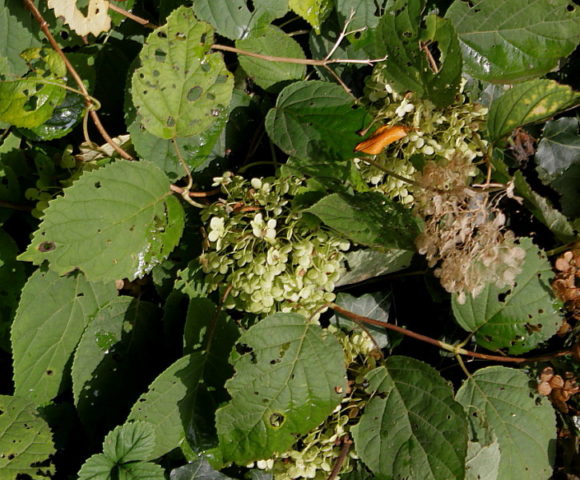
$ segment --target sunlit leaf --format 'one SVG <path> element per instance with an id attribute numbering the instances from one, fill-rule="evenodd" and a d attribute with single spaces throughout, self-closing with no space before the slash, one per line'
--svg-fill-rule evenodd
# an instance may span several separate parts
<path id="1" fill-rule="evenodd" d="M 334 6 L 334 0 L 288 0 L 288 4 L 291 10 L 302 17 L 313 27 L 316 33 L 320 33 L 320 28 L 323 22 L 330 14 Z"/>
<path id="2" fill-rule="evenodd" d="M 48 7 L 54 9 L 54 16 L 63 18 L 65 23 L 80 36 L 91 34 L 96 35 L 109 30 L 111 26 L 111 20 L 108 13 L 109 9 L 109 0 L 89 0 L 86 12 L 85 14 L 78 8 L 75 1 L 67 0 L 47 0 Z"/>

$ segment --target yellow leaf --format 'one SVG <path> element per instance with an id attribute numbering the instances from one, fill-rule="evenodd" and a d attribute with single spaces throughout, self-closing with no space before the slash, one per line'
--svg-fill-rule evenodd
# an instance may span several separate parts
<path id="1" fill-rule="evenodd" d="M 79 10 L 76 4 L 76 0 L 47 0 L 48 7 L 53 9 L 56 17 L 62 17 L 65 23 L 79 35 L 83 36 L 91 33 L 95 35 L 109 30 L 111 26 L 111 20 L 108 14 L 109 4 L 109 0 L 89 0 L 89 2 L 86 16 Z"/>

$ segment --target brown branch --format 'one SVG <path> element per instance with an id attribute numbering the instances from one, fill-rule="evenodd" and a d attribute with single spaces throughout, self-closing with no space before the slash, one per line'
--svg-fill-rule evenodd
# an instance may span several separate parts
<path id="1" fill-rule="evenodd" d="M 132 156 L 114 142 L 101 123 L 99 117 L 94 109 L 94 104 L 92 98 L 88 92 L 82 80 L 56 41 L 49 29 L 48 24 L 40 12 L 35 5 L 32 0 L 23 0 L 24 4 L 30 11 L 39 24 L 40 28 L 47 38 L 52 47 L 62 59 L 67 69 L 78 86 L 84 98 L 87 109 L 97 129 L 110 146 L 124 158 L 128 160 L 133 160 Z"/>
<path id="2" fill-rule="evenodd" d="M 526 358 L 484 354 L 471 351 L 462 348 L 458 348 L 454 346 L 398 326 L 390 323 L 381 321 L 360 315 L 345 309 L 333 303 L 328 306 L 338 313 L 355 321 L 385 328 L 401 334 L 433 345 L 456 354 L 469 356 L 485 360 L 507 363 L 523 363 L 547 361 L 566 355 L 572 354 L 572 350 L 568 349 L 540 356 Z"/>
<path id="3" fill-rule="evenodd" d="M 0 208 L 5 208 L 14 210 L 27 211 L 32 211 L 33 207 L 25 205 L 17 204 L 12 202 L 0 200 Z"/>
<path id="4" fill-rule="evenodd" d="M 153 29 L 157 28 L 157 25 L 153 24 L 147 20 L 119 7 L 112 3 L 109 3 L 109 9 L 114 11 L 140 24 L 147 28 Z"/>
<path id="5" fill-rule="evenodd" d="M 335 480 L 338 475 L 347 456 L 351 446 L 353 442 L 348 436 L 342 438 L 342 448 L 330 473 L 327 480 Z"/>
<path id="6" fill-rule="evenodd" d="M 219 189 L 215 189 L 207 192 L 194 192 L 188 191 L 188 195 L 193 198 L 205 198 L 219 194 L 222 191 Z M 170 185 L 170 190 L 181 195 L 186 191 L 186 189 L 173 184 Z"/>

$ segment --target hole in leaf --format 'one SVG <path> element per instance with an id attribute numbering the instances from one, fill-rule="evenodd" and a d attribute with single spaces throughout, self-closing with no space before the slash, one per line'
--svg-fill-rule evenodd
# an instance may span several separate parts
<path id="1" fill-rule="evenodd" d="M 281 413 L 277 412 L 275 412 L 270 415 L 269 420 L 270 425 L 274 428 L 280 428 L 283 424 L 285 420 L 285 416 Z"/>
<path id="2" fill-rule="evenodd" d="M 181 32 L 177 32 L 175 36 L 176 39 L 180 40 L 184 40 L 186 39 L 186 35 L 185 34 Z"/>
<path id="3" fill-rule="evenodd" d="M 203 33 L 200 38 L 200 43 L 205 44 L 206 42 L 207 37 L 207 33 Z"/>
<path id="4" fill-rule="evenodd" d="M 39 245 L 38 250 L 41 252 L 48 252 L 53 250 L 57 247 L 56 246 L 54 242 L 46 241 L 47 242 L 43 242 Z"/>
<path id="5" fill-rule="evenodd" d="M 38 97 L 35 95 L 31 95 L 26 101 L 23 106 L 24 111 L 33 111 L 37 109 L 38 103 Z"/>
<path id="6" fill-rule="evenodd" d="M 167 38 L 167 34 L 165 33 L 166 32 L 161 31 L 157 32 L 158 37 L 163 38 Z"/>
<path id="7" fill-rule="evenodd" d="M 203 89 L 199 86 L 197 86 L 192 88 L 188 91 L 187 96 L 188 101 L 194 101 L 198 99 L 201 95 L 203 91 Z"/>
<path id="8" fill-rule="evenodd" d="M 94 183 L 94 187 L 98 189 L 102 187 L 100 186 L 102 186 L 100 181 L 98 181 Z"/>
<path id="9" fill-rule="evenodd" d="M 174 127 L 176 123 L 174 118 L 172 116 L 168 116 L 166 121 L 166 125 L 169 127 Z"/>
<path id="10" fill-rule="evenodd" d="M 46 373 L 49 377 L 50 376 L 54 373 L 53 370 L 49 370 L 51 369 L 47 370 L 46 369 Z"/>
<path id="11" fill-rule="evenodd" d="M 156 49 L 155 52 L 155 59 L 159 62 L 165 62 L 165 59 L 167 55 L 166 52 L 160 49 Z"/>

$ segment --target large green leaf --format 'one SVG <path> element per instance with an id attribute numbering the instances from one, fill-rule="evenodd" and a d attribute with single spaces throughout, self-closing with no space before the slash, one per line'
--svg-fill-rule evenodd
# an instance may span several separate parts
<path id="1" fill-rule="evenodd" d="M 37 127 L 51 118 L 55 107 L 63 101 L 66 95 L 63 79 L 66 72 L 66 68 L 63 61 L 53 50 L 47 49 L 33 48 L 22 53 L 22 57 L 32 65 L 32 73 L 25 77 L 15 80 L 0 81 L 0 121 L 9 123 L 15 126 L 29 128 Z"/>
<path id="2" fill-rule="evenodd" d="M 100 438 L 113 427 L 123 421 L 132 404 L 149 382 L 155 369 L 156 351 L 161 330 L 158 325 L 159 312 L 153 304 L 137 300 L 131 297 L 118 297 L 98 312 L 83 334 L 75 352 L 71 370 L 73 395 L 78 414 L 87 432 L 94 438 Z"/>
<path id="3" fill-rule="evenodd" d="M 45 479 L 55 473 L 51 458 L 55 451 L 50 429 L 44 420 L 39 415 L 33 404 L 24 398 L 0 395 L 0 480 L 12 480 L 17 478 L 38 479 Z"/>
<path id="4" fill-rule="evenodd" d="M 530 379 L 524 372 L 500 366 L 493 366 L 479 370 L 467 379 L 458 392 L 456 398 L 463 406 L 470 420 L 471 436 L 480 439 L 487 435 L 487 430 L 491 430 L 497 439 L 501 455 L 497 479 L 506 480 L 544 480 L 551 477 L 555 451 L 556 437 L 556 430 L 554 410 L 546 399 L 534 398 L 529 385 Z"/>
<path id="5" fill-rule="evenodd" d="M 580 19 L 576 7 L 569 0 L 477 0 L 469 1 L 455 0 L 448 10 L 446 15 L 454 24 L 460 39 L 467 73 L 477 78 L 497 83 L 513 83 L 540 76 L 556 67 L 560 58 L 565 57 L 573 51 L 578 41 L 578 30 L 580 26 Z"/>
<path id="6" fill-rule="evenodd" d="M 85 174 L 65 191 L 65 195 L 51 201 L 39 229 L 35 232 L 31 245 L 19 258 L 39 264 L 48 259 L 50 269 L 63 274 L 78 268 L 92 281 L 108 281 L 127 277 L 131 279 L 141 277 L 168 256 L 179 241 L 183 228 L 183 210 L 178 200 L 171 195 L 169 180 L 159 168 L 148 162 L 129 162 L 122 160 Z"/>
<path id="7" fill-rule="evenodd" d="M 286 84 L 292 81 L 302 79 L 306 73 L 306 65 L 270 61 L 241 54 L 238 58 L 241 66 L 257 85 L 270 92 L 278 92 Z M 236 46 L 240 49 L 264 55 L 269 55 L 301 59 L 305 58 L 304 52 L 298 42 L 274 25 L 269 25 L 255 32 L 250 37 L 236 41 Z"/>
<path id="8" fill-rule="evenodd" d="M 340 401 L 339 391 L 344 391 L 346 376 L 343 353 L 336 338 L 316 325 L 308 322 L 301 315 L 280 313 L 267 317 L 244 333 L 237 344 L 244 354 L 231 353 L 236 374 L 226 385 L 232 400 L 216 412 L 216 423 L 219 439 L 218 451 L 226 462 L 234 462 L 244 465 L 254 460 L 269 458 L 275 452 L 283 452 L 296 441 L 295 435 L 307 433 L 328 416 Z"/>
<path id="9" fill-rule="evenodd" d="M 159 457 L 172 450 L 184 440 L 186 435 L 185 430 L 190 423 L 194 408 L 200 408 L 195 402 L 197 392 L 203 379 L 203 373 L 204 359 L 202 353 L 196 353 L 180 358 L 159 375 L 149 387 L 148 391 L 141 396 L 134 405 L 127 420 L 139 420 L 151 423 L 155 428 L 155 445 L 147 459 L 150 460 Z"/>
<path id="10" fill-rule="evenodd" d="M 388 53 L 388 59 L 384 64 L 380 64 L 375 67 L 384 71 L 384 75 L 399 92 L 413 91 L 420 97 L 430 99 L 436 106 L 443 107 L 453 103 L 459 87 L 462 65 L 459 42 L 452 24 L 448 20 L 432 15 L 425 18 L 423 27 L 422 13 L 425 4 L 424 0 L 397 0 L 389 4 L 388 11 L 384 14 L 376 28 L 370 34 L 370 46 L 366 48 L 370 54 L 378 58 Z M 437 58 L 439 65 L 433 66 L 424 50 L 430 43 L 438 48 L 434 53 L 433 58 Z"/>
<path id="11" fill-rule="evenodd" d="M 362 28 L 372 28 L 376 27 L 384 11 L 383 7 L 387 0 L 336 0 L 336 10 L 339 15 L 340 21 L 344 23 L 349 17 L 351 20 L 348 26 L 348 30 L 354 30 Z"/>
<path id="12" fill-rule="evenodd" d="M 288 0 L 253 0 L 253 11 L 248 8 L 246 0 L 193 0 L 193 10 L 198 18 L 212 25 L 219 34 L 233 40 L 246 39 L 253 31 L 266 25 L 275 19 L 284 16 L 288 10 Z"/>
<path id="13" fill-rule="evenodd" d="M 580 163 L 576 163 L 570 167 L 558 178 L 550 185 L 559 193 L 563 213 L 572 218 L 576 218 L 575 223 L 575 227 L 576 231 L 580 231 L 579 222 L 578 218 L 580 217 L 580 190 L 577 185 L 580 185 Z"/>
<path id="14" fill-rule="evenodd" d="M 17 307 L 22 287 L 26 279 L 26 273 L 23 264 L 15 259 L 18 252 L 18 247 L 12 238 L 2 230 L 0 228 L 0 348 L 4 349 L 6 352 L 10 352 L 10 328 L 13 317 Z"/>
<path id="15" fill-rule="evenodd" d="M 314 29 L 318 35 L 320 32 L 320 28 L 323 22 L 330 14 L 334 6 L 334 0 L 288 0 L 288 4 L 291 10 L 292 10 L 306 20 Z"/>
<path id="16" fill-rule="evenodd" d="M 357 243 L 379 249 L 386 249 L 393 248 L 413 250 L 415 237 L 419 234 L 419 226 L 417 221 L 410 210 L 376 192 L 367 192 L 353 195 L 333 193 L 323 198 L 306 211 L 315 215 L 327 225 L 353 241 Z"/>
<path id="17" fill-rule="evenodd" d="M 221 53 L 209 53 L 213 40 L 213 30 L 211 26 L 196 19 L 191 8 L 179 7 L 168 17 L 167 24 L 159 28 L 149 35 L 140 55 L 141 67 L 134 72 L 132 79 L 132 89 L 133 101 L 137 108 L 144 126 L 151 134 L 167 139 L 201 134 L 213 124 L 223 111 L 227 109 L 231 98 L 233 86 L 232 75 L 226 70 Z"/>
<path id="18" fill-rule="evenodd" d="M 452 303 L 454 316 L 459 325 L 466 330 L 473 333 L 477 343 L 489 349 L 507 348 L 510 353 L 517 354 L 527 352 L 554 335 L 561 324 L 562 318 L 558 310 L 558 304 L 553 295 L 550 284 L 553 275 L 550 264 L 543 253 L 527 238 L 522 238 L 520 246 L 527 251 L 520 274 L 516 277 L 514 286 L 500 289 L 493 285 L 487 285 L 475 299 L 469 294 L 464 304 L 459 304 L 455 294 Z"/>
<path id="19" fill-rule="evenodd" d="M 347 270 L 336 283 L 336 287 L 358 283 L 379 276 L 396 272 L 405 269 L 410 265 L 414 255 L 414 252 L 408 250 L 392 248 L 383 252 L 368 248 L 348 252 L 346 256 Z"/>
<path id="20" fill-rule="evenodd" d="M 576 93 L 568 85 L 561 85 L 552 80 L 543 79 L 529 81 L 515 86 L 498 98 L 496 98 L 490 106 L 487 123 L 488 134 L 492 141 L 498 141 L 518 127 L 545 119 L 579 102 L 580 94 Z"/>
<path id="21" fill-rule="evenodd" d="M 451 387 L 436 370 L 424 363 L 412 358 L 400 356 L 392 356 L 387 359 L 384 366 L 371 371 L 367 377 L 369 384 L 368 390 L 372 396 L 358 424 L 352 428 L 356 451 L 364 463 L 380 478 L 408 478 L 442 480 L 463 479 L 467 441 L 467 422 L 461 406 L 454 401 Z"/>
<path id="22" fill-rule="evenodd" d="M 580 164 L 580 137 L 578 133 L 579 120 L 574 117 L 564 117 L 556 120 L 546 122 L 543 131 L 542 137 L 538 145 L 536 153 L 534 157 L 540 177 L 546 183 L 550 183 L 558 178 L 570 167 L 576 164 Z"/>
<path id="23" fill-rule="evenodd" d="M 38 269 L 28 280 L 23 289 L 19 305 L 11 331 L 13 358 L 15 394 L 29 399 L 38 405 L 46 403 L 62 391 L 68 380 L 68 364 L 85 328 L 95 314 L 118 294 L 113 284 L 90 284 L 79 272 L 62 278 L 50 270 L 45 272 Z"/>
<path id="24" fill-rule="evenodd" d="M 181 467 L 172 470 L 170 476 L 171 480 L 229 480 L 232 478 L 214 469 L 205 458 L 202 457 Z"/>
<path id="25" fill-rule="evenodd" d="M 300 81 L 292 84 L 282 90 L 278 97 L 275 107 L 268 112 L 265 123 L 266 129 L 271 139 L 288 155 L 304 158 L 317 158 L 331 160 L 351 158 L 354 146 L 361 140 L 356 132 L 365 126 L 366 111 L 353 105 L 353 99 L 338 85 L 320 81 Z"/>

